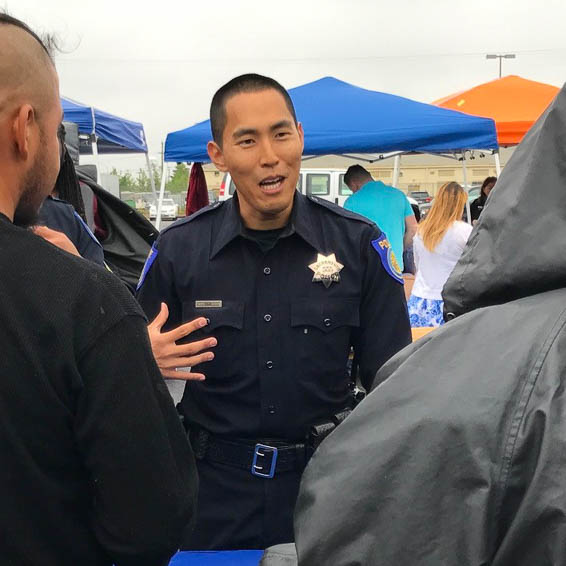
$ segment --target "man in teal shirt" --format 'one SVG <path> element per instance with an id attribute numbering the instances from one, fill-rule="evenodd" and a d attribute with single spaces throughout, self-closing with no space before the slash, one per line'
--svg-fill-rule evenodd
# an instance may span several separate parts
<path id="1" fill-rule="evenodd" d="M 344 208 L 357 213 L 375 222 L 388 238 L 400 268 L 403 272 L 403 250 L 409 248 L 412 244 L 412 239 L 416 232 L 417 224 L 412 208 L 406 196 L 399 189 L 386 185 L 380 181 L 374 181 L 370 173 L 363 167 L 359 165 L 354 165 L 348 168 L 344 177 L 344 182 L 354 193 L 344 202 Z"/>

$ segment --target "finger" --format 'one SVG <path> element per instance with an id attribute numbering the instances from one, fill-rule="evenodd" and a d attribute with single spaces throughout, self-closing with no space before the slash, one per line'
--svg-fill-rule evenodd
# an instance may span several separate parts
<path id="1" fill-rule="evenodd" d="M 207 325 L 208 324 L 208 320 L 202 316 L 187 323 L 185 323 L 170 331 L 167 334 L 171 336 L 174 341 L 176 341 Z"/>
<path id="2" fill-rule="evenodd" d="M 47 226 L 37 225 L 39 226 L 35 226 L 32 230 L 35 234 L 47 239 L 48 237 L 52 237 L 55 235 L 59 234 L 59 233 L 53 230 L 46 227 Z"/>
<path id="3" fill-rule="evenodd" d="M 160 306 L 160 311 L 148 326 L 159 331 L 160 331 L 163 326 L 167 320 L 169 315 L 168 306 L 162 302 Z"/>
<path id="4" fill-rule="evenodd" d="M 217 344 L 217 339 L 213 337 L 198 341 L 192 342 L 188 344 L 175 345 L 172 353 L 173 353 L 177 356 L 193 356 L 206 349 L 215 347 Z"/>
<path id="5" fill-rule="evenodd" d="M 180 372 L 173 370 L 162 370 L 161 373 L 164 378 L 188 381 L 205 381 L 205 375 L 201 373 L 186 372 L 180 371 Z"/>
<path id="6" fill-rule="evenodd" d="M 195 366 L 201 363 L 205 363 L 214 359 L 214 354 L 211 352 L 206 352 L 201 354 L 193 356 L 188 356 L 172 358 L 168 358 L 165 360 L 161 360 L 159 365 L 163 368 L 168 369 L 183 367 L 190 367 Z"/>

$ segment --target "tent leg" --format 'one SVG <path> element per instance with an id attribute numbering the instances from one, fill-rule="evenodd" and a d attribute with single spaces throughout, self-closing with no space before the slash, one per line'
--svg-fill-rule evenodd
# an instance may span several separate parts
<path id="1" fill-rule="evenodd" d="M 160 189 L 159 198 L 157 203 L 156 218 L 156 227 L 159 231 L 161 223 L 161 218 L 162 204 L 164 196 L 167 174 L 167 163 L 163 161 L 163 168 Z"/>
<path id="2" fill-rule="evenodd" d="M 393 173 L 392 186 L 397 188 L 398 184 L 400 168 L 400 155 L 396 155 L 394 158 L 394 166 Z"/>
<path id="3" fill-rule="evenodd" d="M 97 176 L 96 181 L 100 186 L 100 180 L 101 176 L 100 171 L 100 164 L 98 151 L 96 134 L 93 134 L 92 150 L 96 168 Z"/>
<path id="4" fill-rule="evenodd" d="M 469 224 L 472 224 L 470 204 L 468 196 L 467 168 L 466 167 L 466 156 L 464 151 L 462 154 L 462 163 L 463 179 L 464 189 L 466 192 L 466 206 L 467 220 Z"/>
<path id="5" fill-rule="evenodd" d="M 150 184 L 152 192 L 152 194 L 154 202 L 157 202 L 157 196 L 156 192 L 155 183 L 151 166 L 148 153 L 146 151 L 145 155 L 146 159 L 146 163 L 150 180 Z"/>
<path id="6" fill-rule="evenodd" d="M 499 152 L 500 151 L 496 151 L 494 154 L 495 165 L 496 169 L 496 174 L 498 178 L 500 177 L 501 173 L 501 168 Z"/>

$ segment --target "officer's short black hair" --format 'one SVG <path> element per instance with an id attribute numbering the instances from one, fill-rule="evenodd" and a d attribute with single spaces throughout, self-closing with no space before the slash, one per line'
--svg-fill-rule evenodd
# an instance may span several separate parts
<path id="1" fill-rule="evenodd" d="M 361 182 L 372 179 L 371 175 L 362 165 L 357 164 L 349 167 L 346 172 L 344 176 L 344 183 L 349 186 L 350 182 L 353 181 Z"/>
<path id="2" fill-rule="evenodd" d="M 51 62 L 53 62 L 51 54 L 48 48 L 44 42 L 27 24 L 20 20 L 12 16 L 5 12 L 0 12 L 0 25 L 11 25 L 17 27 L 21 29 L 33 37 L 41 46 Z"/>
<path id="3" fill-rule="evenodd" d="M 234 78 L 220 88 L 213 97 L 210 109 L 210 116 L 211 128 L 214 141 L 221 147 L 222 143 L 223 132 L 226 125 L 226 114 L 225 110 L 226 102 L 233 96 L 241 93 L 256 92 L 271 89 L 275 90 L 282 95 L 296 125 L 297 121 L 295 110 L 291 99 L 285 88 L 279 83 L 271 78 L 257 74 L 250 73 L 242 75 Z"/>

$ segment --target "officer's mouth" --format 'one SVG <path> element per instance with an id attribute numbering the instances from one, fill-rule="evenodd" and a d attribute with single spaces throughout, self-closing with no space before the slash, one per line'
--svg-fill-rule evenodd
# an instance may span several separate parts
<path id="1" fill-rule="evenodd" d="M 259 185 L 262 191 L 267 194 L 273 194 L 279 192 L 282 187 L 285 180 L 285 176 L 269 176 L 260 181 Z"/>

